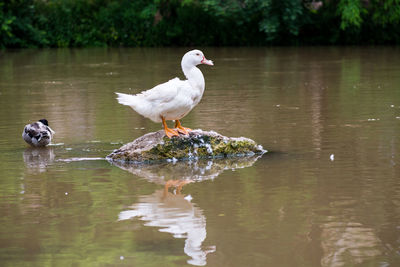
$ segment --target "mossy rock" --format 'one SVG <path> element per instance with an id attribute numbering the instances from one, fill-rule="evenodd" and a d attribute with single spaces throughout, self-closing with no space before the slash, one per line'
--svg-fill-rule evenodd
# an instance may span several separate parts
<path id="1" fill-rule="evenodd" d="M 165 136 L 164 131 L 160 130 L 161 131 L 149 133 L 136 139 L 132 142 L 124 145 L 107 156 L 107 159 L 115 161 L 132 162 L 138 162 L 169 161 L 188 159 L 207 158 L 241 157 L 246 156 L 252 156 L 258 154 L 262 154 L 266 152 L 263 147 L 252 140 L 244 137 L 236 138 L 225 137 L 213 131 L 209 131 L 195 130 L 191 131 L 189 135 L 182 135 L 178 137 L 169 138 Z"/>

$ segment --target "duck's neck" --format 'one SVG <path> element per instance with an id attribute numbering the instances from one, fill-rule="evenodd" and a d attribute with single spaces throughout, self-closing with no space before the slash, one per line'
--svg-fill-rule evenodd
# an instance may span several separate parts
<path id="1" fill-rule="evenodd" d="M 202 92 L 204 91 L 205 86 L 205 82 L 204 77 L 200 69 L 195 66 L 188 67 L 183 65 L 182 64 L 182 69 L 186 77 L 192 86 L 198 89 Z"/>

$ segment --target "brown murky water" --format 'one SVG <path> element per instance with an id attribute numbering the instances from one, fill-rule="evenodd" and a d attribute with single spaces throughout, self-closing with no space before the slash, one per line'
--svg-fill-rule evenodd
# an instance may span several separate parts
<path id="1" fill-rule="evenodd" d="M 161 126 L 141 117 L 127 107 L 116 103 L 114 92 L 136 93 L 177 76 L 182 78 L 179 59 L 189 49 L 78 49 L 24 50 L 0 52 L 0 262 L 2 266 L 293 266 L 400 266 L 400 49 L 393 47 L 361 48 L 204 48 L 205 55 L 214 61 L 215 67 L 201 66 L 206 80 L 206 89 L 202 102 L 182 121 L 186 127 L 213 130 L 228 136 L 244 136 L 254 139 L 271 152 L 258 159 L 224 160 L 170 163 L 157 166 L 130 167 L 113 165 L 104 160 L 88 160 L 104 157 L 114 149 L 148 132 L 158 130 Z M 45 117 L 56 132 L 54 145 L 45 150 L 29 149 L 20 134 L 25 124 Z M 184 186 L 181 192 L 164 191 L 165 180 L 191 178 L 194 182 Z"/>

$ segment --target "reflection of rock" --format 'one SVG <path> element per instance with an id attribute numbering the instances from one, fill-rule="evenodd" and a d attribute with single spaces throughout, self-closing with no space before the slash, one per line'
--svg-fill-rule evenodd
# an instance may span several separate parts
<path id="1" fill-rule="evenodd" d="M 322 234 L 321 238 L 324 255 L 321 260 L 321 266 L 352 266 L 360 264 L 382 254 L 382 244 L 376 235 L 373 229 L 368 228 L 357 222 L 332 222 L 322 225 Z"/>
<path id="2" fill-rule="evenodd" d="M 170 233 L 176 238 L 185 238 L 184 252 L 192 258 L 187 263 L 200 266 L 206 265 L 206 255 L 216 250 L 215 246 L 203 248 L 202 244 L 206 238 L 206 220 L 202 210 L 191 203 L 189 199 L 180 194 L 172 194 L 163 190 L 158 190 L 152 194 L 139 197 L 138 203 L 131 205 L 129 210 L 123 211 L 119 214 L 119 220 L 125 220 L 133 218 L 139 218 L 144 221 L 146 226 L 159 227 L 161 232 L 166 232 Z"/>
<path id="3" fill-rule="evenodd" d="M 165 184 L 165 181 L 172 179 L 177 180 L 190 180 L 195 182 L 214 179 L 225 170 L 230 169 L 243 168 L 252 166 L 260 156 L 254 156 L 250 157 L 241 157 L 217 159 L 207 159 L 192 161 L 177 161 L 173 163 L 165 162 L 150 164 L 132 164 L 116 161 L 111 163 L 136 175 L 144 178 L 151 182 L 161 184 Z"/>
<path id="4" fill-rule="evenodd" d="M 54 153 L 53 148 L 47 147 L 33 148 L 35 147 L 28 147 L 23 153 L 23 158 L 25 163 L 27 167 L 34 171 L 43 172 L 46 170 L 47 165 L 48 165 L 54 161 L 55 157 Z"/>
<path id="5" fill-rule="evenodd" d="M 261 145 L 257 145 L 253 140 L 244 137 L 236 138 L 229 138 L 212 131 L 208 132 L 200 130 L 191 131 L 189 135 L 185 136 L 184 135 L 170 139 L 167 137 L 162 129 L 161 131 L 150 133 L 138 138 L 132 142 L 124 145 L 107 156 L 108 159 L 118 161 L 126 161 L 143 162 L 156 161 L 168 159 L 203 158 L 212 158 L 236 156 L 245 156 L 265 153 Z"/>

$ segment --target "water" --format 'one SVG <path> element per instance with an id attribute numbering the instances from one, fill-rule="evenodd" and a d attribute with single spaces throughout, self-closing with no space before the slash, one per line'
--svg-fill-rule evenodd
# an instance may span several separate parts
<path id="1" fill-rule="evenodd" d="M 395 47 L 356 47 L 328 48 L 312 47 L 308 48 L 203 48 L 206 57 L 214 61 L 215 66 L 200 66 L 206 78 L 206 90 L 202 101 L 182 122 L 185 127 L 213 130 L 228 136 L 245 136 L 255 140 L 271 152 L 259 158 L 236 161 L 169 162 L 158 166 L 120 166 L 111 164 L 102 159 L 114 149 L 148 132 L 159 130 L 161 126 L 137 115 L 134 111 L 117 103 L 114 92 L 135 93 L 177 76 L 182 78 L 180 60 L 186 48 L 122 49 L 61 49 L 5 51 L 0 54 L 0 259 L 2 266 L 310 266 L 400 266 L 400 260 L 400 49 Z M 28 148 L 20 136 L 24 125 L 45 117 L 56 132 L 53 146 L 43 150 Z M 182 179 L 166 191 L 164 185 L 169 179 Z"/>

